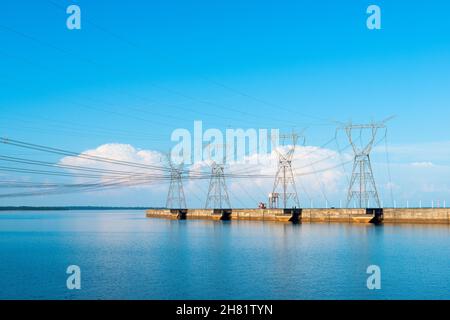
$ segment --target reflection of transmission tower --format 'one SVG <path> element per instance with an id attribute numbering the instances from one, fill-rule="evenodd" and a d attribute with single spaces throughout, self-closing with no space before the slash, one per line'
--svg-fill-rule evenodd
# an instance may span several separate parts
<path id="1" fill-rule="evenodd" d="M 343 127 L 352 146 L 354 153 L 354 163 L 347 198 L 347 207 L 349 207 L 352 201 L 355 201 L 360 208 L 364 208 L 369 206 L 369 201 L 372 199 L 377 207 L 381 207 L 381 205 L 376 187 L 370 159 L 370 155 L 376 136 L 378 129 L 386 128 L 385 123 L 389 118 L 379 123 L 356 125 L 350 124 Z M 371 135 L 368 142 L 362 142 L 362 135 L 363 131 L 369 131 Z M 358 145 L 353 138 L 353 134 L 355 131 L 359 131 L 360 143 Z"/>
<path id="2" fill-rule="evenodd" d="M 217 148 L 223 148 L 225 145 L 225 152 L 223 158 L 223 163 L 220 165 L 217 161 L 213 161 L 211 167 L 211 176 L 208 191 L 205 208 L 222 209 L 231 209 L 231 206 L 227 189 L 224 172 L 224 167 L 226 156 L 226 145 L 216 144 L 218 143 L 214 143 L 207 146 L 208 150 L 213 146 L 217 152 Z M 212 158 L 210 150 L 208 153 L 210 158 Z"/>
<path id="3" fill-rule="evenodd" d="M 168 159 L 171 171 L 170 176 L 170 184 L 166 204 L 166 208 L 173 209 L 183 209 L 187 208 L 185 198 L 183 187 L 182 179 L 183 163 L 182 163 L 177 166 L 171 160 L 169 155 Z"/>
<path id="4" fill-rule="evenodd" d="M 269 197 L 269 206 L 273 208 L 278 206 L 278 198 L 281 196 L 283 204 L 283 208 L 287 208 L 290 201 L 291 200 L 293 206 L 300 207 L 292 166 L 292 160 L 298 138 L 298 134 L 292 133 L 291 135 L 280 135 L 281 145 L 284 146 L 287 139 L 292 139 L 292 145 L 288 146 L 287 152 L 275 149 L 278 155 L 278 169 L 276 174 L 272 192 Z"/>

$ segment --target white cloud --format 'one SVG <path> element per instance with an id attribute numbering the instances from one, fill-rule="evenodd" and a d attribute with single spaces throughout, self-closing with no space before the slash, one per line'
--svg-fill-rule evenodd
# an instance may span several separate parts
<path id="1" fill-rule="evenodd" d="M 298 146 L 293 158 L 293 165 L 296 176 L 296 184 L 301 204 L 308 207 L 310 199 L 314 200 L 315 205 L 325 205 L 325 197 L 330 201 L 329 205 L 337 206 L 340 200 L 345 200 L 348 183 L 347 177 L 351 172 L 352 155 L 347 153 L 341 156 L 334 150 L 312 146 Z M 406 161 L 398 161 L 390 164 L 391 180 L 387 174 L 388 163 L 373 161 L 375 179 L 379 188 L 380 196 L 386 205 L 391 199 L 390 190 L 393 191 L 394 198 L 398 204 L 407 200 L 414 201 L 433 199 L 444 199 L 450 195 L 450 166 L 437 164 L 433 161 L 423 161 L 410 155 Z M 225 172 L 249 176 L 245 178 L 231 178 L 227 175 L 227 184 L 232 205 L 238 207 L 242 206 L 255 207 L 259 201 L 267 202 L 268 193 L 271 192 L 277 167 L 278 155 L 274 152 L 263 155 L 252 154 L 246 157 L 247 163 L 230 163 L 225 166 Z M 86 150 L 84 154 L 149 165 L 159 166 L 167 166 L 165 155 L 157 151 L 138 149 L 130 145 L 110 143 L 91 150 Z M 96 193 L 91 197 L 98 197 L 98 194 L 107 194 L 109 198 L 129 204 L 136 202 L 147 205 L 164 206 L 168 187 L 168 181 L 163 182 L 157 181 L 153 184 Z M 204 179 L 190 179 L 184 182 L 186 200 L 189 207 L 203 207 L 205 203 L 209 180 L 204 175 Z M 60 163 L 65 164 L 116 170 L 122 170 L 139 173 L 145 172 L 162 174 L 161 172 L 111 164 L 73 157 L 62 158 Z M 209 173 L 212 169 L 207 161 L 202 161 L 185 168 L 190 171 L 191 176 L 199 172 Z M 342 162 L 351 162 L 346 165 L 346 173 L 342 166 Z M 269 175 L 269 178 L 256 177 L 259 175 Z M 258 163 L 254 165 L 254 157 L 258 157 Z"/>
<path id="2" fill-rule="evenodd" d="M 439 142 L 434 142 L 411 144 L 398 145 L 394 145 L 388 146 L 388 152 L 390 156 L 392 161 L 410 162 L 412 158 L 416 162 L 431 162 L 436 163 L 438 162 L 449 163 L 450 159 L 450 141 L 443 141 Z M 374 148 L 374 153 L 380 153 L 384 154 L 386 150 L 384 146 L 378 146 Z"/>
<path id="3" fill-rule="evenodd" d="M 147 150 L 140 150 L 128 144 L 109 143 L 100 146 L 95 149 L 87 150 L 81 153 L 83 155 L 108 158 L 116 160 L 132 162 L 143 164 L 153 164 L 160 163 L 164 157 L 160 152 Z M 93 165 L 100 163 L 93 160 L 71 157 L 69 156 L 61 159 L 60 163 L 74 165 L 82 165 L 86 164 Z"/>
<path id="4" fill-rule="evenodd" d="M 81 153 L 82 156 L 90 156 L 127 162 L 141 165 L 163 167 L 164 155 L 157 151 L 136 149 L 136 148 L 128 144 L 109 143 L 100 146 L 95 149 L 87 150 Z M 127 179 L 120 179 L 121 175 L 117 172 L 123 172 L 133 174 L 140 178 L 146 174 L 162 174 L 166 173 L 150 168 L 142 168 L 119 164 L 93 160 L 86 158 L 69 156 L 61 159 L 59 163 L 63 165 L 78 166 L 103 170 L 110 170 L 111 172 L 98 173 L 96 172 L 81 172 L 84 173 L 102 176 L 98 179 L 80 177 L 76 179 L 79 182 L 108 182 Z M 81 171 L 69 169 L 74 173 L 78 173 Z"/>
<path id="5" fill-rule="evenodd" d="M 431 162 L 415 162 L 411 163 L 411 166 L 416 167 L 427 168 L 432 167 L 435 165 Z"/>
<path id="6" fill-rule="evenodd" d="M 339 154 L 332 150 L 311 146 L 298 146 L 294 155 L 292 163 L 296 177 L 297 190 L 302 203 L 309 203 L 310 198 L 322 199 L 324 194 L 331 198 L 335 196 L 343 190 L 344 174 L 340 165 L 341 161 Z M 225 165 L 225 174 L 233 173 L 250 176 L 246 178 L 228 178 L 227 184 L 229 189 L 231 201 L 250 206 L 256 206 L 255 200 L 262 201 L 267 201 L 267 194 L 271 192 L 277 167 L 278 155 L 275 151 L 269 154 L 260 155 L 254 154 L 247 156 L 242 163 L 233 162 Z M 167 165 L 163 154 L 157 151 L 138 149 L 130 145 L 125 144 L 109 143 L 90 150 L 86 150 L 81 154 L 148 165 L 161 166 Z M 204 206 L 208 185 L 208 179 L 197 180 L 191 179 L 184 183 L 184 187 L 188 205 L 195 206 Z M 121 170 L 139 173 L 142 169 L 107 163 L 76 157 L 66 157 L 60 160 L 60 164 L 112 170 Z M 138 188 L 149 190 L 149 200 L 160 205 L 164 205 L 168 182 L 142 186 Z M 192 177 L 197 172 L 210 173 L 211 167 L 207 160 L 193 164 L 187 169 Z M 257 175 L 269 175 L 272 177 L 266 178 L 251 177 Z M 107 181 L 108 174 L 105 174 L 102 180 Z M 157 171 L 148 170 L 149 173 L 162 173 Z M 253 164 L 256 156 L 259 164 Z M 344 156 L 344 161 L 348 160 L 348 156 Z M 87 179 L 78 179 L 84 181 Z"/>
<path id="7" fill-rule="evenodd" d="M 296 151 L 293 157 L 292 164 L 296 178 L 297 190 L 302 201 L 309 203 L 310 198 L 319 198 L 323 197 L 322 193 L 326 194 L 330 197 L 334 197 L 340 191 L 343 174 L 340 162 L 339 155 L 334 151 L 311 146 L 296 147 Z M 270 154 L 264 155 L 260 155 L 258 160 L 259 164 L 255 165 L 232 164 L 228 167 L 230 172 L 257 174 L 275 176 L 278 160 L 278 155 L 275 151 Z M 236 179 L 231 185 L 232 190 L 239 192 L 246 188 L 256 196 L 259 196 L 259 201 L 266 201 L 267 194 L 272 191 L 274 180 L 272 177 L 263 179 Z M 249 158 L 257 156 L 252 154 Z"/>

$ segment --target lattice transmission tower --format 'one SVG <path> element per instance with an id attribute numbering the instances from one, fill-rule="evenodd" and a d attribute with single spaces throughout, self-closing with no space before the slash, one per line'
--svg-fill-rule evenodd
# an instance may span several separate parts
<path id="1" fill-rule="evenodd" d="M 228 146 L 225 144 L 212 143 L 207 146 L 208 152 L 210 158 L 212 157 L 210 148 L 214 147 L 217 152 L 217 148 L 225 148 L 225 152 L 223 154 L 223 158 L 222 163 L 212 160 L 211 169 L 211 174 L 205 208 L 222 209 L 231 209 L 231 204 L 229 198 L 227 187 L 225 179 L 224 169 L 226 160 L 226 152 Z"/>
<path id="2" fill-rule="evenodd" d="M 170 170 L 170 182 L 169 189 L 166 202 L 166 208 L 173 209 L 185 209 L 187 208 L 186 204 L 182 178 L 183 168 L 183 162 L 178 165 L 173 163 L 169 154 L 168 159 Z"/>
<path id="3" fill-rule="evenodd" d="M 347 207 L 350 207 L 352 200 L 360 208 L 365 208 L 369 207 L 372 200 L 376 207 L 381 208 L 381 204 L 376 186 L 370 159 L 370 153 L 373 147 L 379 129 L 386 128 L 385 123 L 392 117 L 378 123 L 364 124 L 351 124 L 346 125 L 341 128 L 345 131 L 354 152 L 354 161 L 353 168 L 348 190 L 347 201 Z M 363 132 L 368 132 L 370 135 L 367 141 L 363 141 Z M 354 139 L 354 133 L 358 131 L 359 139 L 358 137 L 359 143 Z"/>
<path id="4" fill-rule="evenodd" d="M 214 161 L 211 167 L 211 176 L 208 191 L 206 203 L 205 208 L 222 209 L 230 209 L 231 207 L 229 197 L 225 180 L 224 169 L 224 165 L 218 163 Z"/>
<path id="5" fill-rule="evenodd" d="M 276 208 L 279 206 L 280 195 L 281 197 L 283 208 L 288 208 L 288 204 L 299 209 L 300 205 L 296 188 L 294 173 L 292 167 L 292 161 L 299 136 L 295 133 L 280 136 L 280 145 L 287 150 L 280 150 L 280 148 L 275 149 L 278 155 L 278 168 L 275 177 L 272 192 L 269 196 L 269 207 Z M 291 142 L 291 145 L 286 145 L 287 140 Z"/>

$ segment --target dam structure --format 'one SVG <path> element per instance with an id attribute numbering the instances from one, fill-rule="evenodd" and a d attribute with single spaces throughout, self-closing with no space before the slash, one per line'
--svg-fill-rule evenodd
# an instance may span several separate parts
<path id="1" fill-rule="evenodd" d="M 284 209 L 268 208 L 266 209 L 257 208 L 253 209 L 150 209 L 146 211 L 147 218 L 162 218 L 183 220 L 188 219 L 220 220 L 225 221 L 241 220 L 268 221 L 290 223 L 329 223 L 333 222 L 350 223 L 376 224 L 385 223 L 411 223 L 434 224 L 450 224 L 450 209 L 444 208 L 356 208 L 352 209 L 348 208 L 302 208 Z"/>

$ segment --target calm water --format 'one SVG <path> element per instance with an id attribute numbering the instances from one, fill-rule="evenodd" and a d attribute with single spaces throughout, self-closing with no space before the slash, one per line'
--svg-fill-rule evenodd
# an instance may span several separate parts
<path id="1" fill-rule="evenodd" d="M 309 224 L 297 225 L 255 222 L 175 221 L 145 218 L 143 212 L 132 211 L 110 212 L 72 211 L 68 212 L 12 212 L 0 213 L 0 298 L 51 299 L 223 299 L 375 299 L 383 298 L 450 299 L 450 226 L 389 225 L 384 226 L 337 224 Z M 373 264 L 380 265 L 382 274 L 382 290 L 371 291 L 366 288 L 366 267 Z M 79 265 L 82 273 L 82 289 L 77 291 L 66 290 L 66 267 L 73 264 Z"/>

